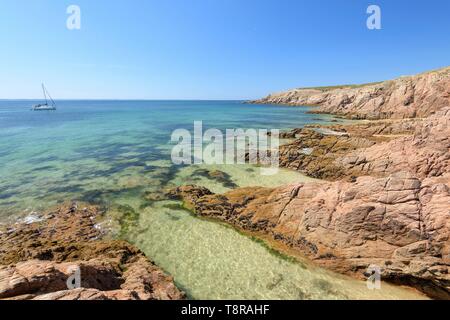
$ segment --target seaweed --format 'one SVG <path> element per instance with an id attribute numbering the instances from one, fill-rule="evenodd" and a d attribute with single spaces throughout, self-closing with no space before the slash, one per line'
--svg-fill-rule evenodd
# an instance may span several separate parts
<path id="1" fill-rule="evenodd" d="M 125 238 L 129 234 L 131 229 L 137 226 L 137 220 L 138 222 L 140 216 L 139 213 L 134 210 L 134 208 L 129 205 L 118 205 L 117 210 L 120 214 L 119 222 L 120 226 L 120 230 L 119 234 L 121 238 Z"/>

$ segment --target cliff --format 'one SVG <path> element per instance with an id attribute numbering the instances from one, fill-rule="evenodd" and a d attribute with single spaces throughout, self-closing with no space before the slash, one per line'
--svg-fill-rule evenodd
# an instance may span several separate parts
<path id="1" fill-rule="evenodd" d="M 439 70 L 377 83 L 362 85 L 295 89 L 284 92 L 271 94 L 265 98 L 250 102 L 257 104 L 279 104 L 297 106 L 318 106 L 313 112 L 320 113 L 331 113 L 350 118 L 363 119 L 377 119 L 426 117 L 443 108 L 450 105 L 450 66 Z"/>

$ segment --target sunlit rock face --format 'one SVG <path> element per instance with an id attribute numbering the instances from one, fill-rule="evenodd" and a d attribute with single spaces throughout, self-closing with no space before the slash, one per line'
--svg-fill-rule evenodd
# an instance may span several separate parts
<path id="1" fill-rule="evenodd" d="M 309 89 L 296 89 L 284 92 L 272 94 L 260 100 L 252 101 L 256 103 L 279 104 L 306 106 L 318 106 L 316 113 L 333 113 L 353 118 L 366 119 L 406 118 L 417 117 L 426 117 L 450 104 L 450 67 L 442 69 L 413 76 L 403 77 L 394 80 L 358 86 L 351 86 L 329 87 Z"/>
<path id="2" fill-rule="evenodd" d="M 297 139 L 281 147 L 280 154 L 280 166 L 290 168 L 321 179 L 336 180 L 367 175 L 382 177 L 401 171 L 408 172 L 419 178 L 438 177 L 450 172 L 450 107 L 445 107 L 426 119 L 414 119 L 379 121 L 354 125 L 338 125 L 328 126 L 325 131 L 318 132 L 318 128 L 304 128 L 291 131 Z M 308 153 L 303 152 L 305 148 L 310 149 Z"/>
<path id="3" fill-rule="evenodd" d="M 272 189 L 264 188 L 249 188 L 239 189 L 220 195 L 208 195 L 203 188 L 198 191 L 193 187 L 179 188 L 173 192 L 179 194 L 198 215 L 218 218 L 248 230 L 268 233 L 276 240 L 286 243 L 323 265 L 337 271 L 362 277 L 370 264 L 382 266 L 383 276 L 391 281 L 413 285 L 434 297 L 449 298 L 450 248 L 449 244 L 450 226 L 449 208 L 450 198 L 450 179 L 449 175 L 420 180 L 407 173 L 397 173 L 384 178 L 362 177 L 355 182 L 305 183 Z"/>

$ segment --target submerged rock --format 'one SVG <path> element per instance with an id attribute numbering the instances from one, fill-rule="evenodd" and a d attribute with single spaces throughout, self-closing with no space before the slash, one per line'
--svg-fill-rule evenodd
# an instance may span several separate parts
<path id="1" fill-rule="evenodd" d="M 214 180 L 223 185 L 224 187 L 229 188 L 235 188 L 239 186 L 235 183 L 234 183 L 230 175 L 222 171 L 218 170 L 212 170 L 200 168 L 200 169 L 195 170 L 193 173 L 193 177 L 199 176 L 201 177 L 205 177 L 209 179 Z"/>
<path id="2" fill-rule="evenodd" d="M 61 206 L 42 215 L 42 221 L 31 223 L 16 223 L 13 228 L 0 233 L 0 299 L 70 300 L 125 299 L 182 299 L 186 296 L 173 284 L 173 279 L 147 259 L 141 251 L 124 241 L 106 240 L 104 232 L 96 225 L 101 213 L 98 208 L 90 206 L 82 207 L 76 204 Z M 74 289 L 69 289 L 67 281 L 74 274 L 74 270 L 79 270 L 81 285 Z"/>

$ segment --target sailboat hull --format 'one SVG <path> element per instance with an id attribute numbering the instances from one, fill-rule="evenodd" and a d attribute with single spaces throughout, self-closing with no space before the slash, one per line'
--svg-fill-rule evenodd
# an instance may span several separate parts
<path id="1" fill-rule="evenodd" d="M 56 107 L 52 106 L 44 105 L 35 105 L 37 106 L 33 106 L 32 109 L 34 111 L 49 111 L 56 110 Z"/>

